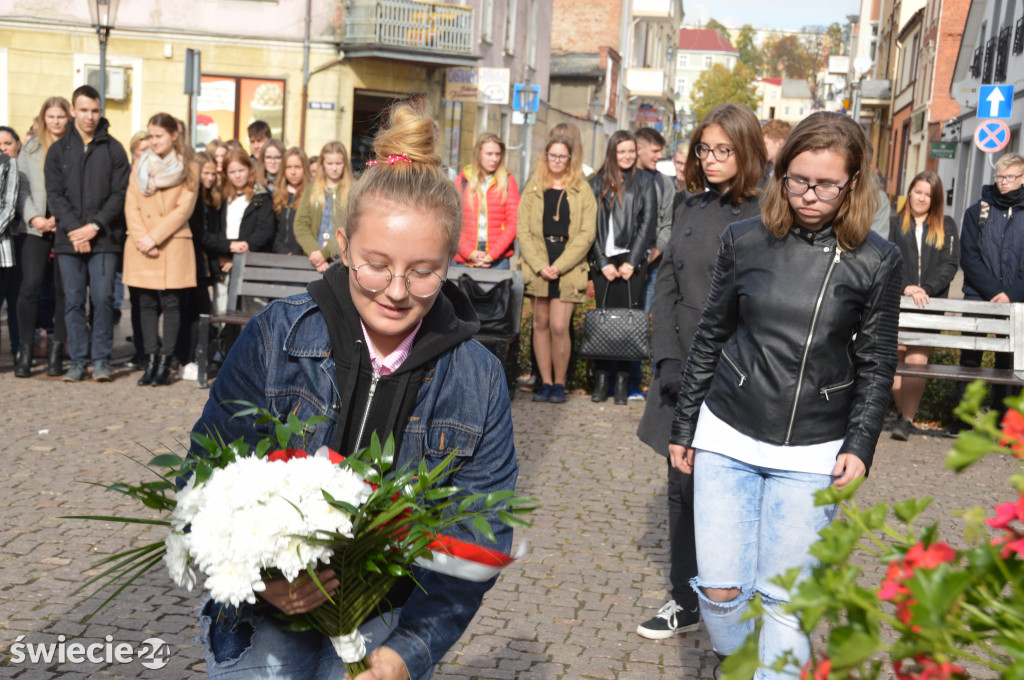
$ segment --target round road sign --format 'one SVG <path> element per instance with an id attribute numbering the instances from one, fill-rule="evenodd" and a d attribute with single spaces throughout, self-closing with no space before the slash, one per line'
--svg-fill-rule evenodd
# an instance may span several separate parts
<path id="1" fill-rule="evenodd" d="M 984 121 L 978 126 L 974 136 L 976 146 L 984 152 L 991 153 L 997 152 L 1005 148 L 1009 142 L 1010 138 L 1010 131 L 1008 126 L 1002 121 L 993 119 Z"/>

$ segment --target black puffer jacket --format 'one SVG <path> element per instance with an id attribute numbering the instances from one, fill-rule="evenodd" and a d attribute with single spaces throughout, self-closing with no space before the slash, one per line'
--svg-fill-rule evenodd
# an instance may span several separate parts
<path id="1" fill-rule="evenodd" d="M 853 252 L 840 251 L 830 226 L 812 233 L 795 227 L 780 240 L 770 233 L 759 217 L 730 225 L 724 232 L 710 296 L 692 344 L 673 421 L 671 444 L 691 446 L 702 402 L 716 415 L 739 432 L 769 444 L 802 446 L 844 439 L 841 452 L 855 454 L 869 469 L 887 406 L 897 360 L 897 334 L 902 276 L 899 248 L 872 232 Z"/>
<path id="2" fill-rule="evenodd" d="M 75 254 L 67 233 L 90 223 L 94 224 L 100 229 L 90 244 L 92 253 L 122 253 L 126 235 L 124 211 L 125 196 L 129 180 L 130 165 L 124 147 L 108 133 L 109 124 L 105 118 L 101 118 L 92 142 L 86 147 L 73 122 L 68 123 L 68 133 L 51 145 L 46 157 L 44 172 L 48 205 L 57 225 L 54 252 L 61 254 Z"/>
<path id="3" fill-rule="evenodd" d="M 636 268 L 645 261 L 647 249 L 653 244 L 656 235 L 658 215 L 658 200 L 652 176 L 634 169 L 624 173 L 621 201 L 612 191 L 602 197 L 605 185 L 599 174 L 588 180 L 598 204 L 596 235 L 589 256 L 592 275 L 600 275 L 600 270 L 609 264 L 609 259 L 605 254 L 608 231 L 609 215 L 614 216 L 614 242 L 620 248 L 628 248 L 627 261 Z"/>
<path id="4" fill-rule="evenodd" d="M 244 211 L 237 239 L 233 239 L 247 242 L 251 252 L 271 252 L 276 230 L 276 217 L 273 212 L 271 195 L 261 185 L 257 184 L 251 201 Z M 228 208 L 226 202 L 216 214 L 216 223 L 208 221 L 207 226 L 208 232 L 203 245 L 213 253 L 224 255 L 230 254 L 230 241 L 226 235 L 226 224 Z"/>

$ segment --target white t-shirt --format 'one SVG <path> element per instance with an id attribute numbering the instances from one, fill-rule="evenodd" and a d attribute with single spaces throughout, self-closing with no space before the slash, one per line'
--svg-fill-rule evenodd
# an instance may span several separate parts
<path id="1" fill-rule="evenodd" d="M 621 248 L 616 246 L 614 238 L 614 218 L 612 213 L 610 211 L 608 221 L 608 231 L 605 248 L 605 255 L 610 258 L 620 254 L 626 253 L 630 252 L 628 248 Z"/>
<path id="2" fill-rule="evenodd" d="M 478 227 L 477 244 L 488 244 L 488 208 L 487 204 L 486 193 L 490 185 L 493 175 L 485 177 L 478 191 Z"/>
<path id="3" fill-rule="evenodd" d="M 244 213 L 250 202 L 243 194 L 238 196 L 228 204 L 226 215 L 226 228 L 225 235 L 228 241 L 238 240 L 239 236 L 241 223 Z"/>
<path id="4" fill-rule="evenodd" d="M 754 466 L 799 472 L 831 475 L 843 443 L 842 439 L 818 444 L 799 446 L 782 446 L 760 441 L 738 431 L 712 413 L 706 404 L 702 404 L 692 447 L 714 452 Z"/>

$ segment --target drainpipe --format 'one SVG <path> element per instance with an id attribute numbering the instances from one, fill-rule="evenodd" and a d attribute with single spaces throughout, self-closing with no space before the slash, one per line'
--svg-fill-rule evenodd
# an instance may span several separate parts
<path id="1" fill-rule="evenodd" d="M 311 70 L 309 66 L 310 52 L 311 8 L 312 0 L 306 0 L 305 30 L 303 44 L 303 71 L 302 100 L 300 116 L 300 132 L 299 147 L 305 150 L 305 139 L 308 104 L 308 96 L 309 82 L 312 76 L 336 65 L 342 62 L 346 55 L 339 48 L 337 57 Z M 338 112 L 342 111 L 339 106 Z"/>

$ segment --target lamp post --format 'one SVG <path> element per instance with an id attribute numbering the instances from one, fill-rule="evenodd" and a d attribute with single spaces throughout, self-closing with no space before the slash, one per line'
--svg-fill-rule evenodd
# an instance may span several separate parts
<path id="1" fill-rule="evenodd" d="M 531 116 L 535 122 L 536 115 L 532 113 L 537 100 L 538 94 L 530 85 L 529 78 L 524 81 L 526 86 L 521 90 L 520 99 L 521 108 L 524 115 L 524 123 L 522 133 L 521 168 L 522 174 L 520 186 L 525 186 L 529 171 L 528 162 L 529 151 L 532 140 L 532 127 Z"/>
<path id="2" fill-rule="evenodd" d="M 89 0 L 89 7 L 92 23 L 96 30 L 99 39 L 100 55 L 99 74 L 99 90 L 101 105 L 101 111 L 105 111 L 106 89 L 107 80 L 106 67 L 106 47 L 110 32 L 113 26 L 120 0 Z"/>
<path id="3" fill-rule="evenodd" d="M 594 125 L 592 144 L 592 161 L 591 166 L 597 168 L 596 159 L 596 147 L 598 124 L 602 115 L 604 110 L 604 106 L 596 89 L 594 98 L 590 103 L 588 107 L 589 116 Z"/>

